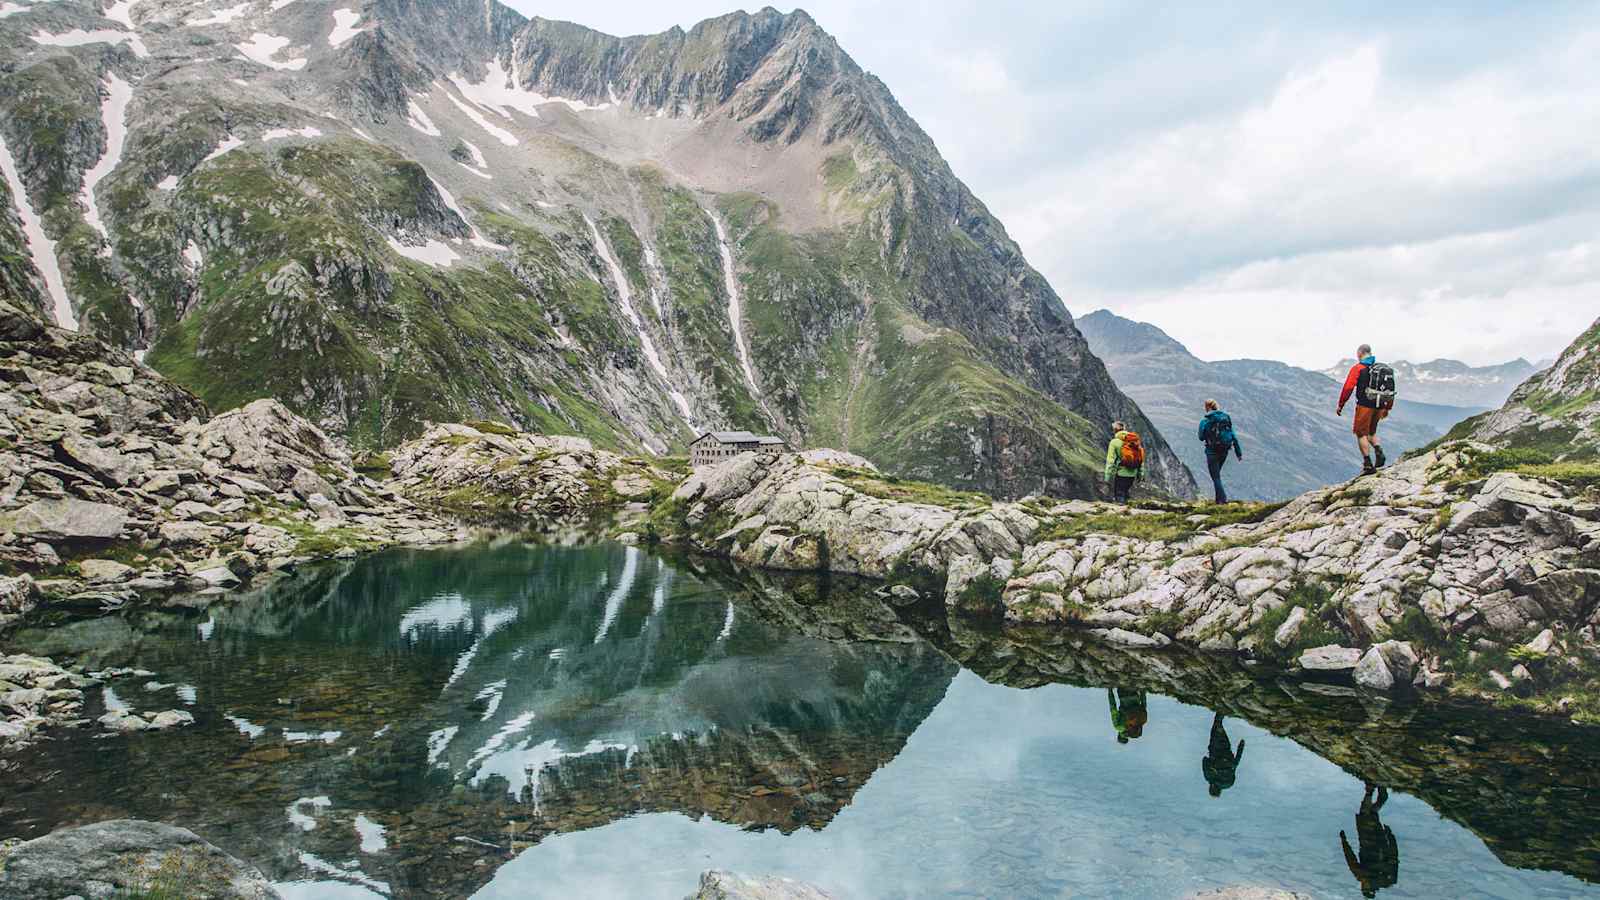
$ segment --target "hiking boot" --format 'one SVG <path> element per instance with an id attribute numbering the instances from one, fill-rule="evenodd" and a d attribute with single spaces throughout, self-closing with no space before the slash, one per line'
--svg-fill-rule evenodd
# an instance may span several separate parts
<path id="1" fill-rule="evenodd" d="M 1362 469 L 1361 476 L 1368 476 L 1376 474 L 1377 469 L 1372 463 L 1366 463 Z"/>
<path id="2" fill-rule="evenodd" d="M 1375 468 L 1381 468 L 1385 466 L 1386 462 L 1386 456 L 1384 450 L 1379 446 L 1374 446 L 1375 464 Z"/>

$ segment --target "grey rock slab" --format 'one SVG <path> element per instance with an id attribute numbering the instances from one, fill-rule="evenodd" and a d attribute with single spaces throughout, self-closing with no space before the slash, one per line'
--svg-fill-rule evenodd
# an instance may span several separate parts
<path id="1" fill-rule="evenodd" d="M 1302 607 L 1295 607 L 1290 612 L 1285 620 L 1274 633 L 1273 641 L 1280 647 L 1286 647 L 1292 644 L 1301 629 L 1306 618 L 1306 610 Z"/>
<path id="2" fill-rule="evenodd" d="M 139 820 L 115 820 L 61 830 L 0 852 L 0 897 L 59 898 L 69 897 L 136 896 L 159 893 L 201 900 L 279 900 L 280 896 L 259 870 L 231 856 L 184 828 Z M 167 884 L 171 872 L 182 872 L 181 884 Z"/>
<path id="3" fill-rule="evenodd" d="M 1363 655 L 1361 650 L 1337 645 L 1327 645 L 1306 650 L 1298 659 L 1301 668 L 1311 671 L 1337 672 L 1352 671 L 1357 667 Z"/>
<path id="4" fill-rule="evenodd" d="M 78 564 L 81 575 L 86 579 L 92 582 L 111 582 L 123 580 L 135 571 L 132 567 L 112 560 L 102 559 L 82 559 Z"/>
<path id="5" fill-rule="evenodd" d="M 196 572 L 191 575 L 192 580 L 206 587 L 225 587 L 237 585 L 241 579 L 227 566 L 214 566 Z"/>
<path id="6" fill-rule="evenodd" d="M 128 484 L 136 468 L 136 461 L 144 457 L 125 457 L 116 451 L 100 447 L 76 437 L 69 436 L 63 438 L 58 445 L 62 453 L 76 466 L 89 472 L 108 485 L 122 486 Z"/>
<path id="7" fill-rule="evenodd" d="M 110 540 L 119 536 L 128 520 L 128 513 L 119 506 L 71 498 L 47 498 L 37 500 L 6 516 L 0 516 L 0 530 L 11 531 L 21 535 L 54 539 L 89 539 Z"/>
<path id="8" fill-rule="evenodd" d="M 195 719 L 191 713 L 181 710 L 166 710 L 149 717 L 149 729 L 154 730 L 165 730 L 194 724 Z"/>
<path id="9" fill-rule="evenodd" d="M 1369 690 L 1380 692 L 1388 692 L 1394 689 L 1396 681 L 1382 652 L 1377 646 L 1369 648 L 1361 657 L 1354 670 L 1353 677 L 1358 685 Z"/>
<path id="10" fill-rule="evenodd" d="M 160 537 L 167 543 L 177 546 L 183 546 L 214 543 L 228 534 L 225 529 L 196 522 L 164 522 L 159 529 Z"/>
<path id="11" fill-rule="evenodd" d="M 1542 655 L 1549 655 L 1556 646 L 1555 634 L 1552 629 L 1546 628 L 1533 639 L 1522 646 L 1529 651 Z"/>

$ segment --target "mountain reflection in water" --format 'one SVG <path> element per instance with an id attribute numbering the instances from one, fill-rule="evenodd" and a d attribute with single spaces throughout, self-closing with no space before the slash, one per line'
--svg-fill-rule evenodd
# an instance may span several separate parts
<path id="1" fill-rule="evenodd" d="M 1229 659 L 1117 651 L 1060 631 L 994 631 L 944 619 L 937 609 L 897 611 L 857 585 L 702 568 L 622 546 L 550 547 L 505 540 L 464 549 L 396 552 L 313 570 L 237 601 L 194 613 L 136 613 L 18 635 L 20 649 L 78 658 L 90 667 L 139 666 L 155 676 L 115 681 L 106 698 L 145 709 L 190 708 L 198 723 L 185 731 L 42 744 L 18 757 L 21 769 L 0 776 L 0 836 L 30 837 L 60 826 L 128 815 L 180 823 L 263 868 L 291 897 L 359 893 L 399 896 L 685 896 L 702 868 L 725 867 L 806 877 L 850 896 L 1177 896 L 1231 882 L 1280 885 L 1324 896 L 1576 896 L 1600 875 L 1600 813 L 1589 810 L 1600 745 L 1588 730 L 1423 704 L 1389 704 L 1263 679 Z"/>

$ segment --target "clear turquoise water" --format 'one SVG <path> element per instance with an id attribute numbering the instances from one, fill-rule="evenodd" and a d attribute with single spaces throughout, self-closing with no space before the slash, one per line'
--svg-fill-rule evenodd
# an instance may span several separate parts
<path id="1" fill-rule="evenodd" d="M 262 867 L 287 896 L 685 897 L 707 867 L 808 879 L 845 897 L 1182 897 L 1195 890 L 1241 884 L 1283 887 L 1330 898 L 1362 895 L 1340 847 L 1341 829 L 1359 851 L 1357 817 L 1368 777 L 1394 781 L 1377 818 L 1393 833 L 1399 866 L 1371 865 L 1383 897 L 1566 897 L 1599 895 L 1600 839 L 1591 805 L 1600 740 L 1577 730 L 1318 695 L 1180 656 L 1134 657 L 950 626 L 809 586 L 706 573 L 618 545 L 565 548 L 506 542 L 460 550 L 391 553 L 310 573 L 227 606 L 90 621 L 18 636 L 21 648 L 155 673 L 111 682 L 115 699 L 141 709 L 189 708 L 198 724 L 180 732 L 46 743 L 21 758 L 21 770 L 0 776 L 0 836 L 32 836 L 61 825 L 129 815 L 181 823 Z M 1150 692 L 1142 735 L 1119 744 L 1105 689 L 1159 685 L 1178 697 Z M 1203 767 L 1215 719 L 1219 707 L 1230 744 L 1246 743 L 1231 784 L 1213 796 Z"/>

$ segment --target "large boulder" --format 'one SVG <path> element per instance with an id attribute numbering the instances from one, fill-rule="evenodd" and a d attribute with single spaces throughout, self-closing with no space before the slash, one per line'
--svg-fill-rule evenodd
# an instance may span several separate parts
<path id="1" fill-rule="evenodd" d="M 1354 680 L 1360 686 L 1369 690 L 1380 692 L 1387 692 L 1395 689 L 1396 681 L 1382 652 L 1377 646 L 1369 648 L 1361 657 L 1353 673 Z"/>
<path id="2" fill-rule="evenodd" d="M 314 472 L 320 467 L 328 467 L 341 473 L 349 473 L 350 458 L 347 450 L 314 425 L 293 413 L 277 400 L 261 399 L 219 415 L 204 423 L 185 427 L 184 432 L 188 444 L 201 455 L 221 462 L 231 468 L 265 476 L 281 489 L 301 470 Z M 313 492 L 332 493 L 323 482 Z"/>
<path id="3" fill-rule="evenodd" d="M 117 506 L 72 498 L 41 498 L 0 519 L 0 530 L 36 538 L 73 540 L 82 539 L 111 540 L 119 536 L 128 520 L 128 512 Z"/>
<path id="4" fill-rule="evenodd" d="M 194 900 L 274 900 L 280 896 L 258 869 L 233 857 L 184 828 L 138 820 L 116 820 L 61 830 L 0 852 L 0 897 L 26 898 L 180 896 Z"/>
<path id="5" fill-rule="evenodd" d="M 710 870 L 702 874 L 698 891 L 686 900 L 832 900 L 832 895 L 812 885 L 786 878 L 772 876 L 752 877 L 722 870 Z"/>
<path id="6" fill-rule="evenodd" d="M 1355 669 L 1362 658 L 1363 654 L 1361 650 L 1337 645 L 1327 645 L 1306 650 L 1298 660 L 1300 667 L 1308 671 L 1334 673 L 1346 673 Z"/>

